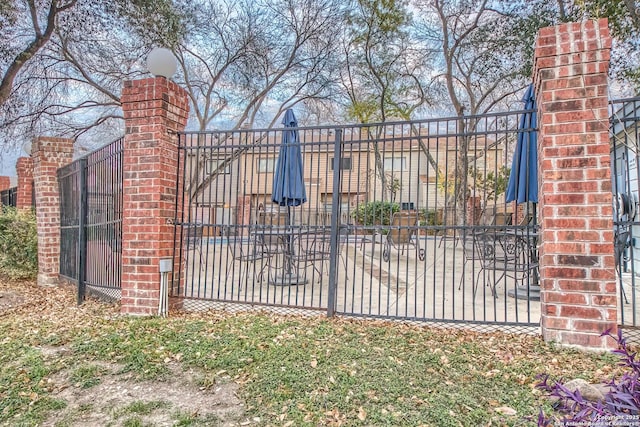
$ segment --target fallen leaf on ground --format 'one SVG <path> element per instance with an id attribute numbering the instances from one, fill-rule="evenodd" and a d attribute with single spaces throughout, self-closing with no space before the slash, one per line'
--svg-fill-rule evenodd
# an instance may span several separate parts
<path id="1" fill-rule="evenodd" d="M 511 416 L 513 416 L 517 414 L 517 411 L 514 409 L 509 407 L 503 406 L 504 407 L 499 407 L 495 409 L 495 411 L 504 415 Z"/>

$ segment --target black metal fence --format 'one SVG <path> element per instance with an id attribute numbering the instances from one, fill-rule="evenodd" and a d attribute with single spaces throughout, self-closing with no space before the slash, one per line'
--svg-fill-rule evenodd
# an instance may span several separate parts
<path id="1" fill-rule="evenodd" d="M 58 174 L 61 213 L 60 266 L 60 275 L 78 284 L 78 301 L 82 302 L 86 288 L 97 296 L 112 299 L 120 299 L 122 216 L 122 172 L 123 137 L 59 169 Z"/>
<path id="2" fill-rule="evenodd" d="M 539 323 L 536 225 L 531 206 L 505 203 L 505 192 L 518 134 L 533 129 L 518 129 L 524 110 L 510 113 L 422 121 L 330 127 L 301 127 L 296 129 L 300 143 L 303 183 L 295 184 L 304 188 L 307 200 L 299 206 L 287 207 L 272 203 L 273 186 L 284 129 L 250 130 L 180 134 L 175 266 L 183 266 L 174 275 L 169 294 L 184 299 L 185 308 L 207 308 L 221 303 L 270 306 L 280 310 L 309 309 L 354 316 L 427 321 L 533 326 Z"/>
<path id="3" fill-rule="evenodd" d="M 17 187 L 12 187 L 6 190 L 0 191 L 0 197 L 2 206 L 7 206 L 16 207 L 17 203 Z"/>
<path id="4" fill-rule="evenodd" d="M 628 329 L 640 326 L 640 320 L 637 308 L 640 303 L 640 294 L 637 288 L 640 269 L 640 218 L 638 210 L 639 206 L 639 185 L 640 172 L 638 165 L 640 152 L 638 144 L 640 140 L 640 98 L 610 101 L 611 166 L 612 186 L 614 202 L 614 243 L 618 291 L 619 295 L 618 309 L 618 321 L 621 326 Z"/>

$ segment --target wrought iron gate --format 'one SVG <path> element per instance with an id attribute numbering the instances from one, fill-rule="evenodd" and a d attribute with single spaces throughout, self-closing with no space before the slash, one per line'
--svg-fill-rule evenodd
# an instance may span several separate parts
<path id="1" fill-rule="evenodd" d="M 17 187 L 12 187 L 6 190 L 0 191 L 0 198 L 2 206 L 7 206 L 16 207 L 17 201 Z"/>
<path id="2" fill-rule="evenodd" d="M 640 153 L 638 147 L 640 131 L 640 98 L 617 100 L 610 102 L 611 167 L 612 185 L 614 204 L 614 253 L 616 260 L 616 272 L 619 297 L 618 308 L 618 323 L 624 328 L 628 329 L 640 326 L 640 320 L 637 308 L 640 303 L 640 294 L 637 288 L 639 282 L 637 276 L 640 272 L 640 221 L 638 212 L 640 171 L 638 167 L 638 162 Z"/>
<path id="3" fill-rule="evenodd" d="M 279 310 L 310 309 L 355 316 L 423 321 L 479 323 L 521 326 L 539 324 L 536 229 L 533 206 L 506 204 L 504 194 L 518 134 L 532 129 L 517 129 L 524 111 L 508 113 L 422 121 L 347 126 L 298 128 L 307 202 L 288 209 L 273 203 L 270 197 L 284 129 L 240 130 L 224 132 L 186 132 L 180 134 L 176 216 L 175 265 L 181 266 L 174 275 L 171 296 L 184 299 L 185 308 L 201 309 L 219 304 L 245 304 L 275 307 Z"/>
<path id="4" fill-rule="evenodd" d="M 63 167 L 58 170 L 61 218 L 60 255 L 60 275 L 78 284 L 78 304 L 84 300 L 86 290 L 99 297 L 110 299 L 120 299 L 122 216 L 122 171 L 123 137 Z"/>

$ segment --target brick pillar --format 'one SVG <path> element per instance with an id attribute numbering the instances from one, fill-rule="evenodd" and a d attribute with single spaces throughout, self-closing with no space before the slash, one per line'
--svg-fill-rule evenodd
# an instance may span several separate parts
<path id="1" fill-rule="evenodd" d="M 10 179 L 10 177 L 6 176 L 0 176 L 0 191 L 3 191 L 8 189 L 11 188 Z"/>
<path id="2" fill-rule="evenodd" d="M 34 166 L 32 157 L 19 157 L 16 164 L 17 180 L 16 208 L 20 210 L 28 209 L 32 209 L 33 199 L 34 176 L 33 174 Z"/>
<path id="3" fill-rule="evenodd" d="M 237 200 L 236 209 L 236 224 L 241 227 L 237 229 L 237 234 L 245 236 L 249 234 L 248 226 L 250 225 L 251 217 L 251 196 L 238 196 Z"/>
<path id="4" fill-rule="evenodd" d="M 467 200 L 467 225 L 479 225 L 480 219 L 482 212 L 482 205 L 480 196 L 469 196 Z"/>
<path id="5" fill-rule="evenodd" d="M 121 305 L 123 313 L 142 315 L 157 315 L 160 293 L 160 282 L 159 261 L 163 258 L 172 258 L 174 227 L 167 221 L 173 219 L 176 199 L 176 178 L 178 174 L 178 138 L 172 132 L 183 130 L 186 125 L 189 107 L 186 92 L 175 83 L 162 77 L 125 82 L 121 97 L 126 129 L 124 152 L 123 194 L 124 198 L 122 256 L 122 294 Z"/>
<path id="6" fill-rule="evenodd" d="M 58 284 L 59 274 L 60 248 L 60 217 L 59 194 L 57 175 L 57 169 L 71 162 L 73 155 L 73 140 L 61 138 L 39 137 L 34 140 L 32 149 L 34 188 L 36 199 L 36 210 L 38 241 L 38 286 L 53 286 Z M 29 206 L 31 206 L 31 196 L 29 196 Z"/>
<path id="7" fill-rule="evenodd" d="M 617 305 L 614 263 L 607 86 L 607 78 L 611 41 L 606 19 L 576 23 L 570 23 L 540 29 L 535 50 L 534 80 L 538 110 L 539 133 L 541 238 L 540 257 L 542 332 L 545 339 L 567 345 L 601 350 L 612 347 L 612 340 L 599 337 L 600 333 L 610 328 L 615 330 L 617 323 Z"/>

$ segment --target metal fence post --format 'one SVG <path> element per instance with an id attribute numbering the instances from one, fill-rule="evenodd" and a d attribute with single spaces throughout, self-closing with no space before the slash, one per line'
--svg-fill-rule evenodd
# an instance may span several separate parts
<path id="1" fill-rule="evenodd" d="M 335 129 L 334 153 L 333 166 L 334 171 L 333 178 L 332 212 L 331 219 L 330 256 L 329 288 L 327 314 L 330 317 L 334 316 L 336 308 L 337 280 L 337 273 L 339 234 L 340 197 L 341 181 L 341 159 L 342 129 Z"/>
<path id="2" fill-rule="evenodd" d="M 79 306 L 85 300 L 86 286 L 85 282 L 86 278 L 87 239 L 86 228 L 88 206 L 87 189 L 87 158 L 82 158 L 79 162 L 79 212 L 78 219 L 79 223 L 78 234 L 78 261 L 77 265 L 78 289 L 77 302 Z"/>

